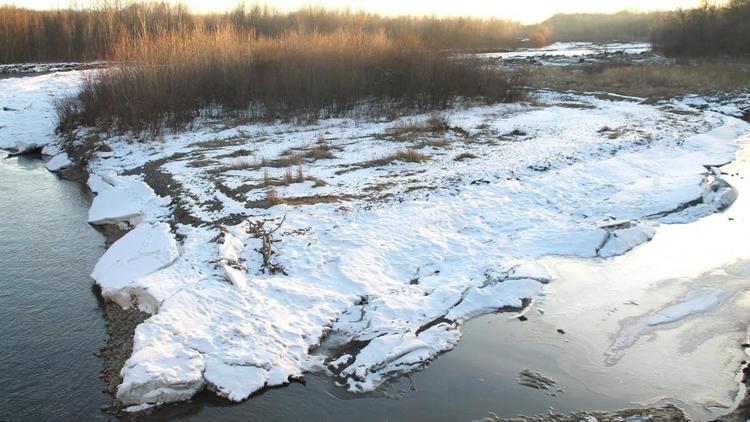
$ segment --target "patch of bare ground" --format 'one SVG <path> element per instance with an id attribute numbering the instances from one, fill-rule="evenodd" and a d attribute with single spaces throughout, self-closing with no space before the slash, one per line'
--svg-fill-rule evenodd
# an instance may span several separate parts
<path id="1" fill-rule="evenodd" d="M 133 337 L 135 329 L 138 325 L 147 319 L 150 315 L 134 308 L 124 309 L 114 302 L 107 302 L 103 304 L 108 338 L 106 344 L 100 348 L 100 355 L 103 361 L 103 367 L 101 374 L 106 386 L 106 390 L 113 396 L 116 394 L 117 388 L 122 382 L 120 371 L 131 354 L 133 346 Z M 119 411 L 120 403 L 114 399 L 112 410 Z"/>
<path id="2" fill-rule="evenodd" d="M 211 140 L 203 141 L 196 142 L 188 145 L 188 147 L 192 147 L 200 149 L 215 149 L 221 147 L 233 146 L 245 144 L 251 141 L 249 138 L 249 135 L 246 134 L 242 136 L 235 136 L 223 139 L 216 138 Z M 266 139 L 262 137 L 255 139 L 255 141 L 263 141 Z M 237 152 L 237 154 L 241 154 L 241 152 Z"/>
<path id="3" fill-rule="evenodd" d="M 172 216 L 173 222 L 189 225 L 203 225 L 205 222 L 193 215 L 190 211 L 189 199 L 195 199 L 192 194 L 187 190 L 169 173 L 160 169 L 165 163 L 185 158 L 186 154 L 182 153 L 177 153 L 171 156 L 149 162 L 140 167 L 134 168 L 123 173 L 125 175 L 142 175 L 144 182 L 152 188 L 157 195 L 162 197 L 171 198 Z"/>
<path id="4" fill-rule="evenodd" d="M 245 149 L 240 149 L 236 150 L 226 154 L 218 155 L 215 157 L 216 159 L 229 158 L 236 158 L 248 156 L 252 156 L 254 155 L 253 151 L 252 151 Z"/>
<path id="5" fill-rule="evenodd" d="M 526 73 L 528 86 L 534 89 L 548 89 L 560 91 L 601 91 L 625 95 L 649 98 L 666 98 L 689 94 L 706 94 L 746 89 L 750 86 L 750 62 L 720 62 L 692 61 L 676 64 L 616 64 L 586 65 L 562 67 L 548 66 L 522 69 Z"/>
<path id="6" fill-rule="evenodd" d="M 639 409 L 625 409 L 612 412 L 592 411 L 579 411 L 568 414 L 560 414 L 550 413 L 545 415 L 529 416 L 521 416 L 513 418 L 501 418 L 494 415 L 481 420 L 481 422 L 577 422 L 591 420 L 595 420 L 599 422 L 619 422 L 631 420 L 646 420 L 664 422 L 682 422 L 691 420 L 685 412 L 673 405 L 669 404 L 664 406 Z"/>
<path id="7" fill-rule="evenodd" d="M 325 181 L 316 177 L 310 176 L 299 176 L 291 175 L 292 180 L 287 182 L 287 175 L 283 178 L 276 178 L 264 177 L 264 181 L 259 184 L 247 184 L 233 189 L 228 187 L 222 183 L 217 182 L 216 187 L 219 192 L 249 208 L 269 208 L 276 205 L 285 204 L 294 206 L 297 205 L 311 205 L 321 203 L 333 203 L 357 198 L 355 196 L 345 195 L 313 195 L 298 197 L 284 197 L 276 188 L 288 185 L 292 183 L 301 183 L 307 181 L 313 182 L 313 187 L 319 187 L 327 185 Z M 256 189 L 265 189 L 265 195 L 263 199 L 249 200 L 245 197 L 245 194 Z M 298 179 L 298 177 L 303 177 L 303 179 Z"/>
<path id="8" fill-rule="evenodd" d="M 222 169 L 216 170 L 219 172 L 226 170 L 257 170 L 263 168 L 287 168 L 295 166 L 300 166 L 306 162 L 312 162 L 325 159 L 335 159 L 334 150 L 341 149 L 333 146 L 325 143 L 319 143 L 307 148 L 300 148 L 288 149 L 282 152 L 280 157 L 272 159 L 268 159 L 264 157 L 255 158 L 251 155 L 237 155 Z"/>

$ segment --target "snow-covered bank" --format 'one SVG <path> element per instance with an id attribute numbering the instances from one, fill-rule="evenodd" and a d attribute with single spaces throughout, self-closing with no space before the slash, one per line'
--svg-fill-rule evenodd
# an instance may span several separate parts
<path id="1" fill-rule="evenodd" d="M 649 105 L 632 98 L 614 101 L 583 95 L 538 93 L 533 104 L 500 105 L 454 110 L 447 115 L 445 127 L 425 128 L 426 115 L 378 123 L 333 118 L 310 126 L 271 124 L 227 126 L 220 122 L 205 122 L 189 133 L 165 136 L 164 140 L 113 137 L 91 158 L 89 186 L 98 194 L 88 216 L 91 223 L 135 227 L 108 250 L 92 273 L 105 297 L 125 307 L 135 306 L 154 315 L 136 329 L 133 354 L 122 370 L 124 380 L 116 396 L 127 405 L 184 400 L 204 388 L 237 401 L 266 386 L 280 385 L 311 370 L 327 368 L 341 385 L 355 392 L 372 391 L 388 378 L 416 369 L 458 344 L 460 322 L 487 312 L 518 310 L 540 294 L 551 277 L 538 259 L 551 255 L 603 257 L 621 254 L 652 238 L 659 223 L 690 222 L 728 206 L 737 195 L 715 167 L 734 159 L 735 139 L 750 129 L 743 121 L 713 112 L 697 112 L 669 102 Z M 342 345 L 323 358 L 309 353 L 328 334 Z M 421 162 L 400 162 L 398 152 L 416 148 L 429 159 Z"/>
<path id="2" fill-rule="evenodd" d="M 217 133 L 191 133 L 159 145 L 161 152 L 131 149 L 114 139 L 110 145 L 118 157 L 104 157 L 93 164 L 93 170 L 137 167 L 157 157 L 167 157 L 159 169 L 170 174 L 186 192 L 179 200 L 210 226 L 178 225 L 179 255 L 172 266 L 118 281 L 118 303 L 136 305 L 155 314 L 136 329 L 134 354 L 125 366 L 118 396 L 125 404 L 156 403 L 183 399 L 205 387 L 233 400 L 242 400 L 262 387 L 280 384 L 326 364 L 342 385 L 353 391 L 371 391 L 388 378 L 418 368 L 440 353 L 452 349 L 460 338 L 457 324 L 473 316 L 502 309 L 521 309 L 524 300 L 537 297 L 549 276 L 535 260 L 546 255 L 609 256 L 622 253 L 651 238 L 659 222 L 688 222 L 729 205 L 735 192 L 704 166 L 731 162 L 735 149 L 734 139 L 749 129 L 744 122 L 714 114 L 698 115 L 696 121 L 685 120 L 647 145 L 627 141 L 627 134 L 613 142 L 599 131 L 604 121 L 626 124 L 638 119 L 655 118 L 665 122 L 677 117 L 655 107 L 577 98 L 595 108 L 586 109 L 559 107 L 501 107 L 455 112 L 449 123 L 470 132 L 488 114 L 502 112 L 503 118 L 487 118 L 486 125 L 508 127 L 494 133 L 505 133 L 520 127 L 536 139 L 554 138 L 565 146 L 534 143 L 548 151 L 528 150 L 523 168 L 514 162 L 496 164 L 504 147 L 483 142 L 484 154 L 467 166 L 442 157 L 438 148 L 425 149 L 433 154 L 433 163 L 353 168 L 375 150 L 384 155 L 400 146 L 395 141 L 376 139 L 384 124 L 361 128 L 343 120 L 308 133 L 282 127 L 272 140 L 265 140 L 267 127 L 229 129 L 231 142 L 195 143 Z M 236 152 L 271 159 L 287 148 L 303 149 L 326 131 L 338 158 L 305 162 L 305 171 L 329 179 L 329 186 L 317 189 L 305 181 L 277 188 L 282 197 L 308 197 L 307 205 L 278 205 L 269 209 L 249 207 L 265 190 L 230 196 L 223 186 L 241 187 L 263 177 L 260 168 L 235 169 L 219 157 Z M 326 196 L 348 197 L 387 176 L 403 184 L 394 189 L 400 200 L 341 200 L 316 202 L 315 188 Z M 271 257 L 284 273 L 265 274 L 257 225 L 270 232 L 283 219 Z M 351 347 L 320 362 L 308 354 L 330 330 Z M 580 136 L 582 123 L 568 120 L 584 110 L 589 117 L 588 142 Z M 143 259 L 139 248 L 120 248 L 122 261 Z M 417 193 L 397 193 L 415 181 L 434 186 Z M 692 124 L 715 126 L 705 134 L 689 135 Z M 505 141 L 506 148 L 522 148 L 530 139 Z M 443 136 L 470 148 L 475 146 L 451 133 Z M 260 132 L 243 141 L 235 139 L 246 130 Z M 555 129 L 564 124 L 579 127 L 572 133 Z M 93 274 L 99 283 L 110 285 L 101 274 Z M 150 224 L 166 219 L 160 216 L 138 224 Z M 594 141 L 605 151 L 589 151 Z M 240 221 L 221 230 L 227 220 Z M 561 101 L 549 95 L 545 101 Z M 190 164 L 201 160 L 202 168 Z"/>
<path id="3" fill-rule="evenodd" d="M 55 141 L 54 133 L 57 122 L 54 101 L 77 92 L 81 79 L 86 72 L 70 71 L 72 72 L 55 73 L 39 76 L 0 79 L 0 148 L 24 152 L 29 150 L 40 149 Z"/>

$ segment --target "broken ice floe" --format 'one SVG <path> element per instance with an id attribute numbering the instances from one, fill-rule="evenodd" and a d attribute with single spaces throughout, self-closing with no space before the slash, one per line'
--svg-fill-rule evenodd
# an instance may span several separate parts
<path id="1" fill-rule="evenodd" d="M 46 164 L 46 168 L 50 171 L 54 172 L 59 171 L 71 166 L 73 164 L 67 154 L 63 152 L 56 155 L 49 160 Z"/>
<path id="2" fill-rule="evenodd" d="M 153 218 L 166 212 L 164 208 L 170 203 L 169 199 L 158 197 L 150 187 L 135 176 L 119 176 L 103 172 L 99 174 L 92 174 L 89 179 L 89 187 L 97 194 L 89 211 L 89 223 L 96 224 L 103 224 L 125 222 L 135 225 L 145 217 Z"/>
<path id="3" fill-rule="evenodd" d="M 178 256 L 177 245 L 168 225 L 164 223 L 142 224 L 133 229 L 112 245 L 98 261 L 91 275 L 101 288 L 103 297 L 114 301 L 126 308 L 132 305 L 131 295 L 129 292 L 131 283 L 141 277 L 147 276 L 167 267 L 174 263 Z"/>

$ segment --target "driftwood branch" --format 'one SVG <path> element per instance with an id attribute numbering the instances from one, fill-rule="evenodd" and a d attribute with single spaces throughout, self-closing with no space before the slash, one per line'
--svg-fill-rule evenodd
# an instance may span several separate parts
<path id="1" fill-rule="evenodd" d="M 261 270 L 273 274 L 280 273 L 286 275 L 288 275 L 285 268 L 279 264 L 273 262 L 272 257 L 274 255 L 273 244 L 278 241 L 273 238 L 273 234 L 282 226 L 286 219 L 286 213 L 281 221 L 273 228 L 268 231 L 265 227 L 265 221 L 258 221 L 251 223 L 249 230 L 256 237 L 260 239 L 262 243 L 260 249 L 257 251 L 261 254 L 262 258 Z"/>

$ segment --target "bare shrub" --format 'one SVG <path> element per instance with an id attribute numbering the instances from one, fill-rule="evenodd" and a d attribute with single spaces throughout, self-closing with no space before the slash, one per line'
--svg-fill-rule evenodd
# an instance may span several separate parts
<path id="1" fill-rule="evenodd" d="M 261 240 L 261 246 L 258 251 L 261 255 L 262 259 L 261 270 L 273 274 L 279 273 L 287 275 L 286 269 L 281 265 L 273 261 L 272 257 L 277 253 L 273 249 L 273 244 L 279 240 L 274 239 L 273 234 L 282 226 L 286 219 L 286 214 L 275 228 L 270 229 L 266 229 L 264 221 L 257 221 L 250 225 L 249 232 L 257 238 Z"/>

